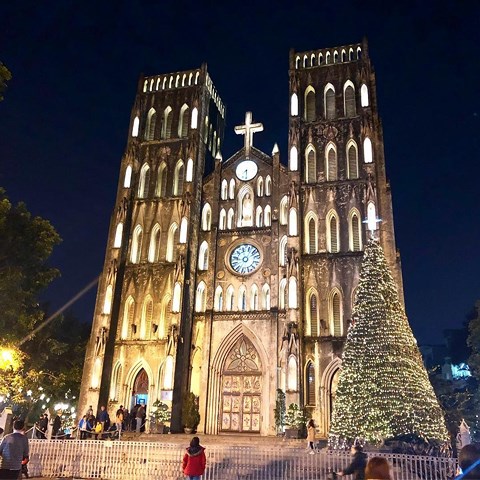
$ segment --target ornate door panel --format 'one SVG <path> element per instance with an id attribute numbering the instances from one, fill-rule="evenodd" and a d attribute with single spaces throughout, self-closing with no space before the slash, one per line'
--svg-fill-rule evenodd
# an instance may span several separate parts
<path id="1" fill-rule="evenodd" d="M 256 350 L 248 339 L 242 337 L 236 344 L 228 357 L 222 377 L 222 407 L 221 430 L 233 432 L 249 432 L 256 433 L 260 432 L 261 414 L 261 401 L 262 379 L 260 362 Z"/>

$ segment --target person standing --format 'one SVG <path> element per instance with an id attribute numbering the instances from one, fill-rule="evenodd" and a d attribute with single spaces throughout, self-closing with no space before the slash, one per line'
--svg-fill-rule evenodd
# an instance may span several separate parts
<path id="1" fill-rule="evenodd" d="M 48 427 L 48 416 L 46 413 L 42 415 L 39 422 L 39 429 L 41 433 L 41 437 L 42 439 L 46 439 L 46 435 Z"/>
<path id="2" fill-rule="evenodd" d="M 353 457 L 352 461 L 349 466 L 337 473 L 337 475 L 342 476 L 349 475 L 353 475 L 353 480 L 365 480 L 365 470 L 367 462 L 367 456 L 360 445 L 354 445 L 351 449 L 351 453 Z"/>
<path id="3" fill-rule="evenodd" d="M 200 480 L 205 471 L 206 461 L 205 448 L 200 445 L 199 437 L 193 437 L 190 443 L 190 447 L 187 448 L 182 463 L 183 473 L 187 476 L 189 480 Z"/>
<path id="4" fill-rule="evenodd" d="M 116 415 L 116 429 L 118 433 L 118 438 L 120 439 L 121 434 L 123 426 L 124 416 L 123 410 L 123 406 L 121 405 L 119 409 L 117 410 Z"/>
<path id="5" fill-rule="evenodd" d="M 105 406 L 103 405 L 102 404 L 100 411 L 97 416 L 97 421 L 101 423 L 102 427 L 102 433 L 107 428 L 108 430 L 109 424 L 108 426 L 109 420 L 109 416 Z"/>
<path id="6" fill-rule="evenodd" d="M 314 454 L 315 452 L 314 448 L 315 440 L 315 427 L 314 420 L 310 419 L 307 425 L 307 439 L 309 451 L 309 454 Z"/>
<path id="7" fill-rule="evenodd" d="M 141 431 L 142 423 L 145 416 L 145 409 L 143 405 L 141 404 L 140 404 L 136 412 L 136 433 L 140 433 Z"/>
<path id="8" fill-rule="evenodd" d="M 18 479 L 22 466 L 22 461 L 28 462 L 29 456 L 29 449 L 28 440 L 24 433 L 24 420 L 16 420 L 13 426 L 14 432 L 5 436 L 0 444 L 0 455 L 2 458 L 0 466 L 0 479 Z"/>
<path id="9" fill-rule="evenodd" d="M 57 411 L 57 413 L 53 421 L 52 428 L 52 438 L 57 438 L 58 435 L 61 428 L 61 420 L 60 416 Z"/>

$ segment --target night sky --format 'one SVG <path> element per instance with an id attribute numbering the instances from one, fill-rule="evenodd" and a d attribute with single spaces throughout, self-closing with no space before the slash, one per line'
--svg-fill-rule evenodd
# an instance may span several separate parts
<path id="1" fill-rule="evenodd" d="M 254 136 L 254 145 L 269 154 L 277 141 L 284 164 L 287 158 L 288 104 L 288 49 L 302 51 L 359 42 L 366 35 L 377 78 L 377 97 L 384 130 L 386 166 L 392 189 L 397 246 L 401 249 L 407 313 L 417 338 L 423 343 L 441 342 L 443 329 L 460 327 L 466 314 L 480 297 L 479 284 L 480 236 L 478 178 L 480 158 L 480 55 L 480 1 L 435 1 L 249 2 L 207 2 L 196 2 L 77 2 L 65 0 L 54 2 L 0 2 L 0 60 L 9 67 L 14 77 L 0 106 L 0 183 L 14 202 L 24 200 L 32 213 L 49 219 L 64 239 L 51 258 L 62 274 L 44 295 L 57 308 L 102 271 L 110 214 L 114 204 L 121 156 L 126 144 L 130 114 L 140 73 L 148 75 L 195 68 L 205 62 L 228 112 L 223 156 L 225 160 L 243 146 L 243 138 L 234 134 L 233 127 L 243 123 L 246 110 L 253 110 L 253 120 L 263 122 L 265 131 Z M 94 290 L 72 307 L 77 317 L 91 322 L 95 298 Z"/>

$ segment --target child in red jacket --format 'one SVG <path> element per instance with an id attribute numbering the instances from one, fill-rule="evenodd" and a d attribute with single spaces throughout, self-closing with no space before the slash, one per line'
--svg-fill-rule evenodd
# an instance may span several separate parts
<path id="1" fill-rule="evenodd" d="M 200 446 L 199 437 L 193 437 L 190 443 L 190 447 L 186 449 L 186 452 L 183 459 L 183 471 L 185 475 L 187 475 L 190 480 L 199 480 L 204 473 L 206 464 L 205 447 Z"/>

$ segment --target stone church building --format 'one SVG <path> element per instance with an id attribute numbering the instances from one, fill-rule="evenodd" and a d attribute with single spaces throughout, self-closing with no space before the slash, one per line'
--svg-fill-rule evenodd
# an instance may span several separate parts
<path id="1" fill-rule="evenodd" d="M 282 164 L 277 145 L 270 154 L 254 147 L 254 134 L 264 128 L 247 112 L 244 124 L 234 128 L 244 139 L 244 147 L 235 153 L 222 150 L 226 109 L 204 64 L 199 69 L 141 78 L 131 115 L 127 147 L 121 162 L 117 195 L 110 225 L 104 268 L 100 279 L 91 337 L 86 354 L 79 411 L 105 403 L 112 415 L 121 403 L 130 409 L 135 403 L 145 403 L 149 412 L 157 399 L 172 406 L 172 430 L 180 430 L 182 396 L 189 390 L 199 397 L 201 421 L 197 431 L 206 433 L 239 432 L 275 435 L 274 410 L 278 388 L 286 393 L 286 402 L 305 406 L 324 436 L 328 431 L 345 337 L 348 330 L 365 241 L 372 232 L 379 237 L 402 295 L 401 267 L 396 252 L 390 187 L 386 179 L 382 126 L 378 115 L 374 72 L 365 43 L 298 53 L 291 50 L 289 64 L 289 120 L 288 156 Z"/>

